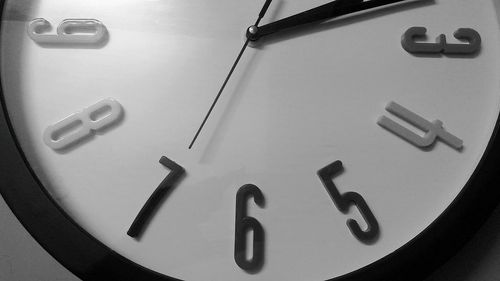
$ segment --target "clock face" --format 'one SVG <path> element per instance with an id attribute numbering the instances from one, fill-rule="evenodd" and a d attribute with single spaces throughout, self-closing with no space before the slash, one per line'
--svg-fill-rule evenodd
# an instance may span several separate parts
<path id="1" fill-rule="evenodd" d="M 339 277 L 374 263 L 401 248 L 424 231 L 454 202 L 478 167 L 493 136 L 500 109 L 499 2 L 492 0 L 443 0 L 402 3 L 270 35 L 248 45 L 195 141 L 191 143 L 246 39 L 246 29 L 255 23 L 264 1 L 201 0 L 165 1 L 114 0 L 20 1 L 5 1 L 1 33 L 1 76 L 5 106 L 17 140 L 33 172 L 54 201 L 82 229 L 124 258 L 162 275 L 185 280 L 323 280 Z M 259 24 L 264 25 L 320 5 L 329 1 L 274 0 Z"/>

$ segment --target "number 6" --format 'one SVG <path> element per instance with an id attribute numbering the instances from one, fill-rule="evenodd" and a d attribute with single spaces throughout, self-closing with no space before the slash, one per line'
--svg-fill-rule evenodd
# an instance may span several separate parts
<path id="1" fill-rule="evenodd" d="M 263 265 L 264 257 L 264 231 L 262 226 L 255 218 L 247 216 L 247 202 L 249 197 L 253 196 L 255 203 L 262 207 L 264 203 L 264 196 L 258 187 L 252 184 L 248 184 L 241 187 L 237 193 L 236 200 L 235 246 L 234 251 L 234 257 L 235 261 L 239 267 L 245 270 L 250 271 L 258 270 Z M 246 234 L 251 230 L 253 230 L 253 255 L 251 259 L 247 260 L 246 255 L 247 251 L 246 246 Z"/>

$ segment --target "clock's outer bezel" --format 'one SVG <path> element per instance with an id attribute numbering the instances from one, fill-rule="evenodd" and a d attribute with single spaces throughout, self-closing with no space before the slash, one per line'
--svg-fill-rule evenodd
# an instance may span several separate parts
<path id="1" fill-rule="evenodd" d="M 9 119 L 2 85 L 0 80 L 0 98 L 1 102 L 0 115 L 0 192 L 11 209 L 22 224 L 43 248 L 75 275 L 84 280 L 178 280 L 152 271 L 133 262 L 118 254 L 97 240 L 76 224 L 53 200 L 30 167 L 17 140 Z M 415 238 L 391 254 L 365 267 L 343 276 L 332 279 L 330 281 L 352 281 L 357 280 L 384 281 L 388 280 L 397 281 L 421 280 L 452 256 L 477 231 L 500 201 L 500 188 L 496 188 L 500 181 L 500 138 L 498 134 L 500 126 L 499 117 L 486 151 L 475 171 L 461 192 L 449 207 L 434 222 Z M 0 0 L 0 8 L 3 17 L 4 0 Z"/>

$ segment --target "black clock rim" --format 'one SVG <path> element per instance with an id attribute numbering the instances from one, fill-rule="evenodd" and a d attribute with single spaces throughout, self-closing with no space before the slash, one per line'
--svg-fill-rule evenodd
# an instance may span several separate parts
<path id="1" fill-rule="evenodd" d="M 60 263 L 82 280 L 179 280 L 153 271 L 129 260 L 115 252 L 93 237 L 78 225 L 58 206 L 43 186 L 31 168 L 16 138 L 8 113 L 3 91 L 2 81 L 0 81 L 0 149 L 2 157 L 0 163 L 0 193 L 17 218 L 39 244 Z M 500 201 L 500 188 L 495 188 L 500 179 L 500 161 L 500 139 L 498 135 L 500 124 L 499 116 L 489 143 L 481 160 L 473 174 L 460 193 L 453 202 L 437 219 L 415 238 L 394 252 L 367 266 L 342 276 L 331 279 L 330 281 L 344 281 L 367 280 L 373 281 L 398 280 L 421 280 L 451 257 L 471 238 L 493 211 Z M 5 0 L 0 0 L 0 9 L 3 13 Z"/>

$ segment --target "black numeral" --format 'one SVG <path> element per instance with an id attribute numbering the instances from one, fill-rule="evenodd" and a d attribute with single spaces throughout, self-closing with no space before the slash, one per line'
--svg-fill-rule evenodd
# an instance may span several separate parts
<path id="1" fill-rule="evenodd" d="M 151 217 L 154 211 L 158 205 L 161 201 L 175 185 L 177 185 L 185 174 L 185 169 L 173 161 L 164 156 L 162 156 L 159 162 L 170 170 L 170 172 L 166 177 L 160 184 L 153 193 L 142 208 L 129 229 L 127 234 L 132 237 L 138 237 L 142 231 L 146 223 Z"/>
<path id="2" fill-rule="evenodd" d="M 239 267 L 247 271 L 257 271 L 262 267 L 264 260 L 264 230 L 262 226 L 255 218 L 247 216 L 247 204 L 249 197 L 253 197 L 255 202 L 258 206 L 263 207 L 264 203 L 264 197 L 260 189 L 256 185 L 248 184 L 241 187 L 237 193 L 236 198 L 236 210 L 235 233 L 235 238 L 234 257 L 235 261 Z M 246 242 L 247 233 L 251 230 L 253 230 L 253 250 L 251 259 L 246 258 L 247 251 Z"/>
<path id="3" fill-rule="evenodd" d="M 350 206 L 356 206 L 368 225 L 367 230 L 362 230 L 357 221 L 350 219 L 347 222 L 347 226 L 355 237 L 362 242 L 367 243 L 371 242 L 379 235 L 379 226 L 377 221 L 363 197 L 359 194 L 355 192 L 348 192 L 341 194 L 333 182 L 334 177 L 343 170 L 342 161 L 337 161 L 318 171 L 318 175 L 332 199 L 338 210 L 345 214 L 349 211 Z"/>
<path id="4" fill-rule="evenodd" d="M 482 40 L 480 35 L 476 30 L 469 28 L 460 28 L 454 33 L 454 37 L 458 40 L 465 41 L 465 43 L 453 44 L 447 42 L 446 35 L 441 34 L 436 38 L 436 42 L 431 43 L 421 42 L 417 42 L 416 39 L 421 38 L 425 38 L 427 30 L 425 27 L 411 27 L 403 34 L 401 43 L 404 49 L 408 52 L 414 54 L 438 54 L 442 53 L 446 55 L 473 55 L 478 53 L 481 48 Z"/>

